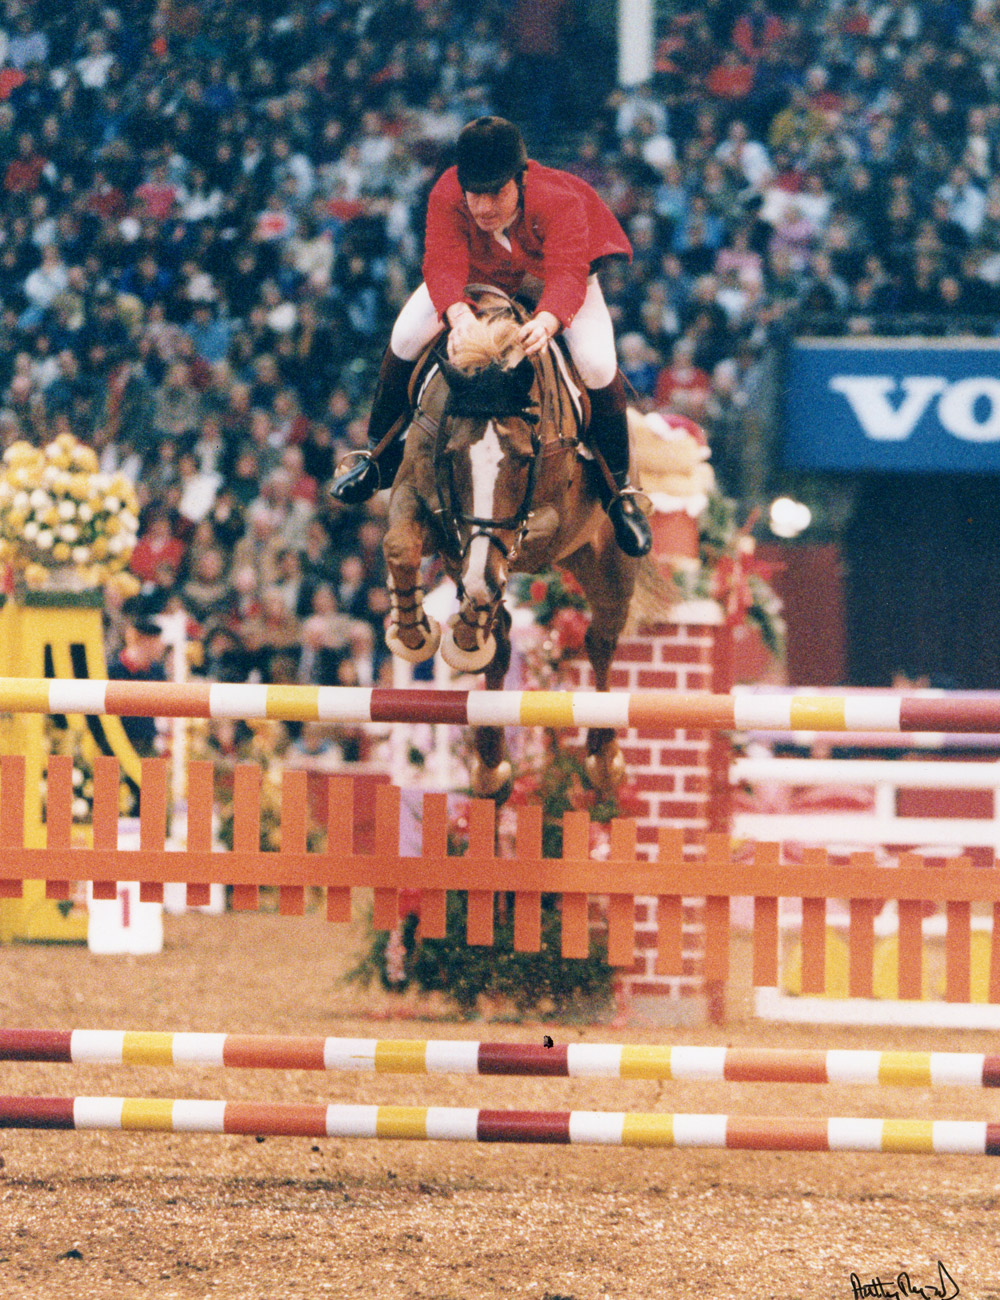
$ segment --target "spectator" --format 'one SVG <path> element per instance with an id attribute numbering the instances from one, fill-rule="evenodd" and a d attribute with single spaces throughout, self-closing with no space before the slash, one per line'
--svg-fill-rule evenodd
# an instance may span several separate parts
<path id="1" fill-rule="evenodd" d="M 157 392 L 154 404 L 153 421 L 156 437 L 177 444 L 194 444 L 201 415 L 201 405 L 198 395 L 190 385 L 190 370 L 184 363 L 178 362 L 168 368 L 163 385 Z"/>
<path id="2" fill-rule="evenodd" d="M 986 196 L 980 186 L 973 181 L 964 166 L 957 166 L 952 169 L 948 179 L 936 192 L 936 196 L 944 201 L 948 218 L 956 222 L 970 240 L 976 238 L 982 228 L 986 207 Z"/>
<path id="3" fill-rule="evenodd" d="M 227 682 L 246 682 L 252 667 L 251 658 L 237 635 L 226 627 L 215 626 L 208 630 L 204 639 L 204 657 L 198 669 L 200 674 L 212 681 Z"/>
<path id="4" fill-rule="evenodd" d="M 9 195 L 30 194 L 38 191 L 45 176 L 48 165 L 47 159 L 36 148 L 34 137 L 28 132 L 24 132 L 19 135 L 17 142 L 17 154 L 8 164 L 4 173 L 4 189 Z"/>
<path id="5" fill-rule="evenodd" d="M 46 312 L 68 287 L 69 281 L 68 270 L 61 257 L 58 247 L 49 243 L 42 251 L 41 263 L 24 280 L 24 294 L 28 301 L 28 312 L 22 321 L 25 326 L 40 325 Z"/>
<path id="6" fill-rule="evenodd" d="M 778 46 L 785 35 L 785 26 L 779 17 L 768 10 L 766 0 L 751 0 L 747 10 L 736 20 L 731 33 L 732 43 L 748 62 L 756 64 L 761 61 L 769 50 Z"/>
<path id="7" fill-rule="evenodd" d="M 208 518 L 223 479 L 218 472 L 202 468 L 196 455 L 192 452 L 184 452 L 178 457 L 177 466 L 180 492 L 178 511 L 182 520 L 189 524 L 196 524 Z"/>
<path id="8" fill-rule="evenodd" d="M 694 342 L 688 337 L 681 337 L 674 345 L 671 362 L 659 372 L 654 393 L 654 402 L 657 409 L 673 411 L 686 416 L 700 423 L 707 404 L 711 383 L 710 375 L 693 364 Z"/>
<path id="9" fill-rule="evenodd" d="M 238 630 L 242 642 L 253 659 L 254 667 L 264 682 L 274 681 L 273 673 L 276 666 L 283 670 L 284 661 L 290 658 L 297 660 L 300 641 L 300 622 L 288 608 L 281 592 L 275 586 L 268 586 L 262 592 L 259 610 L 243 621 Z"/>
<path id="10" fill-rule="evenodd" d="M 734 118 L 728 127 L 725 139 L 715 148 L 715 157 L 727 167 L 739 175 L 746 185 L 755 190 L 762 190 L 772 173 L 771 161 L 765 146 L 758 141 L 751 139 L 746 123 L 738 118 Z"/>
<path id="11" fill-rule="evenodd" d="M 721 61 L 709 72 L 705 79 L 705 87 L 712 96 L 724 102 L 737 105 L 747 101 L 754 87 L 755 75 L 753 64 L 744 60 L 739 51 L 733 48 L 726 48 L 723 53 Z"/>
<path id="12" fill-rule="evenodd" d="M 649 119 L 657 133 L 666 133 L 668 125 L 666 110 L 661 100 L 648 84 L 641 84 L 617 91 L 612 96 L 611 102 L 615 111 L 614 128 L 620 140 L 635 132 L 640 119 Z"/>
<path id="13" fill-rule="evenodd" d="M 779 253 L 784 254 L 791 269 L 796 272 L 803 272 L 808 264 L 810 255 L 818 241 L 818 229 L 796 201 L 786 203 L 774 223 L 769 252 L 772 257 Z"/>
<path id="14" fill-rule="evenodd" d="M 166 681 L 166 674 L 162 663 L 164 651 L 160 627 L 145 612 L 145 607 L 137 603 L 126 611 L 123 648 L 108 663 L 109 680 L 138 681 Z M 157 727 L 155 717 L 122 717 L 122 725 L 130 742 L 140 756 L 152 756 L 156 753 Z"/>
<path id="15" fill-rule="evenodd" d="M 300 620 L 307 615 L 311 607 L 312 590 L 304 571 L 300 552 L 289 548 L 276 552 L 276 579 L 273 587 L 280 592 L 288 610 Z"/>
<path id="16" fill-rule="evenodd" d="M 660 367 L 658 354 L 650 345 L 642 333 L 634 332 L 621 336 L 619 343 L 620 366 L 624 378 L 631 389 L 638 404 L 643 407 L 649 407 L 654 394 Z"/>
<path id="17" fill-rule="evenodd" d="M 357 638 L 360 630 L 356 620 L 340 611 L 333 587 L 328 583 L 321 583 L 312 591 L 310 612 L 303 624 L 303 654 L 300 661 L 299 680 L 320 685 L 334 685 L 338 683 L 339 666 L 344 659 L 350 657 L 352 640 Z"/>
<path id="18" fill-rule="evenodd" d="M 849 298 L 848 286 L 834 271 L 828 254 L 819 250 L 810 258 L 809 271 L 802 300 L 803 313 L 826 316 L 828 328 L 836 329 L 829 320 L 847 306 Z"/>
<path id="19" fill-rule="evenodd" d="M 215 545 L 203 551 L 191 566 L 191 576 L 180 586 L 180 595 L 184 608 L 198 624 L 203 625 L 227 605 L 230 589 L 226 577 L 226 562 L 222 549 Z"/>
<path id="20" fill-rule="evenodd" d="M 519 112 L 530 125 L 531 137 L 541 148 L 547 143 L 554 123 L 565 118 L 567 110 L 566 93 L 571 67 L 568 57 L 569 45 L 574 36 L 577 19 L 573 0 L 516 0 L 510 12 L 508 29 L 519 79 Z"/>
<path id="21" fill-rule="evenodd" d="M 245 531 L 234 547 L 232 559 L 233 573 L 249 573 L 255 589 L 259 591 L 265 586 L 273 584 L 276 577 L 276 555 L 280 544 L 275 538 L 271 512 L 259 497 L 247 510 Z"/>
<path id="22" fill-rule="evenodd" d="M 171 214 L 181 193 L 177 185 L 170 179 L 166 164 L 161 162 L 154 166 L 148 178 L 135 189 L 135 196 L 139 203 L 138 214 L 141 220 L 146 218 L 159 222 L 165 221 Z"/>
<path id="23" fill-rule="evenodd" d="M 194 302 L 190 320 L 185 329 L 199 357 L 204 361 L 215 364 L 224 360 L 228 354 L 233 332 L 232 325 L 228 319 L 219 317 L 217 306 L 214 301 L 202 299 Z"/>
<path id="24" fill-rule="evenodd" d="M 7 59 L 11 66 L 22 71 L 32 64 L 44 65 L 48 58 L 50 46 L 49 37 L 43 29 L 33 26 L 32 17 L 29 12 L 20 12 L 14 20 L 14 30 L 9 39 L 7 47 Z"/>
<path id="25" fill-rule="evenodd" d="M 144 529 L 140 534 L 130 560 L 130 569 L 141 582 L 153 582 L 157 567 L 165 562 L 179 568 L 185 552 L 184 544 L 173 532 L 168 515 L 161 509 L 156 509 L 150 515 Z"/>

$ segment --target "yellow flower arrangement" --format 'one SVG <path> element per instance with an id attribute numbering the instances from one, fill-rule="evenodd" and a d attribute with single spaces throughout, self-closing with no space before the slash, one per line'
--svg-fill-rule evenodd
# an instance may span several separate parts
<path id="1" fill-rule="evenodd" d="M 59 574 L 71 572 L 80 588 L 119 587 L 123 596 L 134 594 L 139 585 L 126 570 L 138 532 L 138 501 L 132 484 L 121 474 L 101 473 L 96 453 L 69 434 L 62 434 L 41 449 L 21 440 L 4 451 L 0 467 L 0 561 L 9 565 L 30 589 L 56 585 Z"/>

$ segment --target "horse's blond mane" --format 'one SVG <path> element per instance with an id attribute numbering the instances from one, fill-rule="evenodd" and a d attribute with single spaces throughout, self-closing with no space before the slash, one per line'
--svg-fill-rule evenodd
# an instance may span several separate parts
<path id="1" fill-rule="evenodd" d="M 508 314 L 494 314 L 490 313 L 476 318 L 468 327 L 452 358 L 453 365 L 466 372 L 473 373 L 495 363 L 509 370 L 522 359 L 524 354 L 517 341 L 520 326 L 518 321 Z"/>

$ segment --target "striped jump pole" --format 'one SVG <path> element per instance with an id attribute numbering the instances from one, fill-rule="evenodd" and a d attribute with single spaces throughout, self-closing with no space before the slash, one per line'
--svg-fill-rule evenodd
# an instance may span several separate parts
<path id="1" fill-rule="evenodd" d="M 605 692 L 448 690 L 239 684 L 131 682 L 81 679 L 39 679 L 0 677 L 0 712 L 299 721 L 419 723 L 461 725 L 640 728 L 649 731 L 682 729 L 913 733 L 931 732 L 1000 734 L 1000 695 L 822 695 L 805 693 Z"/>
<path id="2" fill-rule="evenodd" d="M 371 1072 L 389 1074 L 447 1074 L 766 1083 L 1000 1087 L 1000 1054 L 847 1050 L 809 1050 L 574 1043 L 553 1045 L 455 1040 L 399 1040 L 135 1031 L 0 1029 L 0 1061 L 151 1066 L 193 1066 Z"/>
<path id="3" fill-rule="evenodd" d="M 104 1097 L 30 1097 L 0 1096 L 0 1128 L 227 1134 L 250 1136 L 326 1137 L 597 1145 L 787 1151 L 843 1151 L 921 1154 L 1000 1155 L 1000 1125 L 983 1121 L 768 1118 L 725 1115 L 571 1111 L 505 1111 L 468 1108 L 238 1102 Z"/>

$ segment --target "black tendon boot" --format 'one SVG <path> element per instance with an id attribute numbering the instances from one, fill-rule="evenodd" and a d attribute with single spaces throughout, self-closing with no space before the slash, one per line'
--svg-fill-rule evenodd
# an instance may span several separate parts
<path id="1" fill-rule="evenodd" d="M 342 504 L 353 505 L 365 502 L 378 490 L 391 485 L 402 458 L 403 445 L 401 421 L 409 406 L 408 388 L 415 364 L 397 357 L 388 347 L 382 360 L 368 425 L 368 450 L 359 454 L 355 463 L 345 472 L 335 478 L 330 488 L 331 495 Z M 394 437 L 382 447 L 382 441 L 397 423 L 401 424 Z"/>
<path id="2" fill-rule="evenodd" d="M 612 481 L 608 482 L 602 472 L 597 477 L 603 505 L 613 528 L 617 544 L 624 553 L 632 557 L 642 557 L 650 551 L 652 544 L 650 524 L 635 500 L 635 489 L 629 484 L 629 441 L 624 384 L 620 370 L 612 382 L 604 388 L 587 390 L 591 403 L 590 440 L 604 461 Z"/>

